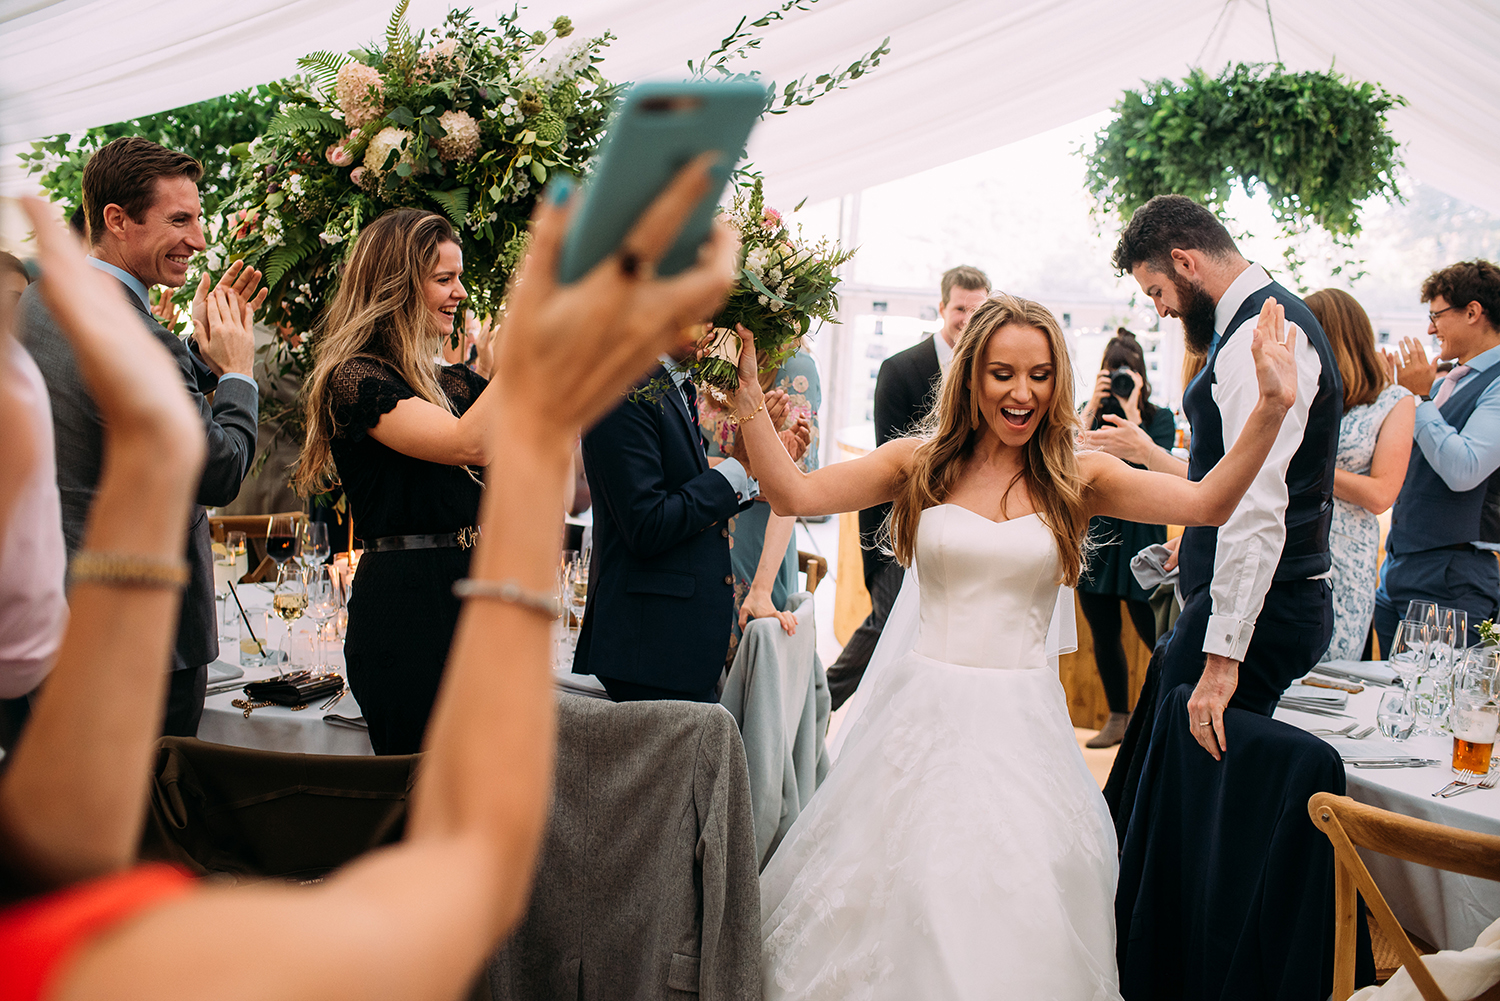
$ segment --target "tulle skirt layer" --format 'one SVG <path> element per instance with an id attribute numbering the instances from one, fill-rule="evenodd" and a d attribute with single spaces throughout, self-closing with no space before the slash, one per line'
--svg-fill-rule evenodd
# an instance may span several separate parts
<path id="1" fill-rule="evenodd" d="M 834 769 L 778 849 L 762 876 L 763 960 L 766 999 L 1066 999 L 1072 1001 L 1118 998 L 1113 912 L 1117 865 L 1113 827 L 1100 793 L 1079 752 L 1057 675 L 1049 669 L 995 670 L 947 664 L 911 652 L 876 678 L 865 710 L 847 739 Z"/>

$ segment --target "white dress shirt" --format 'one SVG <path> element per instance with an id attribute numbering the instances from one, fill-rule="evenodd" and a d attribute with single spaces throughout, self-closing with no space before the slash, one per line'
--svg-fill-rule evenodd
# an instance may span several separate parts
<path id="1" fill-rule="evenodd" d="M 1280 559 L 1286 536 L 1284 517 L 1288 506 L 1287 469 L 1303 438 L 1312 399 L 1316 394 L 1322 367 L 1318 353 L 1296 325 L 1288 322 L 1288 329 L 1297 332 L 1296 358 L 1298 381 L 1296 402 L 1286 415 L 1269 455 L 1228 521 L 1218 531 L 1213 578 L 1210 587 L 1212 610 L 1206 631 L 1203 652 L 1242 661 L 1253 636 L 1255 624 Z M 1258 317 L 1251 317 L 1232 332 L 1225 329 L 1248 296 L 1272 282 L 1265 269 L 1252 263 L 1234 280 L 1217 304 L 1215 326 L 1221 337 L 1227 339 L 1215 357 L 1212 394 L 1221 415 L 1225 453 L 1233 446 L 1258 400 L 1259 390 L 1250 346 Z"/>
<path id="2" fill-rule="evenodd" d="M 940 330 L 932 335 L 935 349 L 942 376 L 946 377 L 952 362 L 954 351 L 953 347 L 947 341 Z"/>

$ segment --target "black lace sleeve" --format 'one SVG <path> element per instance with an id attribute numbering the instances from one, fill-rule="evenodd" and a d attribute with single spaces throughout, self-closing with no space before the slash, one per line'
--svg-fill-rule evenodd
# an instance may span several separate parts
<path id="1" fill-rule="evenodd" d="M 439 384 L 454 406 L 457 413 L 461 415 L 471 406 L 488 384 L 487 380 L 473 372 L 463 364 L 439 368 Z"/>
<path id="2" fill-rule="evenodd" d="M 373 359 L 355 358 L 341 364 L 332 374 L 329 384 L 337 437 L 358 441 L 401 401 L 417 395 L 393 370 Z"/>

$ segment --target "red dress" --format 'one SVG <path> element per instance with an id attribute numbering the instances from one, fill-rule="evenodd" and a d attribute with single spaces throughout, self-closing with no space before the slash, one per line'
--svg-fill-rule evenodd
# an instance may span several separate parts
<path id="1" fill-rule="evenodd" d="M 0 1001 L 39 1001 L 56 985 L 54 981 L 76 949 L 107 930 L 157 904 L 183 895 L 193 890 L 194 878 L 176 868 L 165 864 L 149 864 L 23 902 L 0 912 Z"/>

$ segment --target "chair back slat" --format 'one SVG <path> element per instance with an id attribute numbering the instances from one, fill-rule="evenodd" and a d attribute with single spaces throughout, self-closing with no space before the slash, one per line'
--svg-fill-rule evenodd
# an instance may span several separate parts
<path id="1" fill-rule="evenodd" d="M 1472 832 L 1388 812 L 1350 799 L 1338 805 L 1336 812 L 1341 825 L 1354 845 L 1396 858 L 1477 878 L 1500 881 L 1500 836 Z"/>

